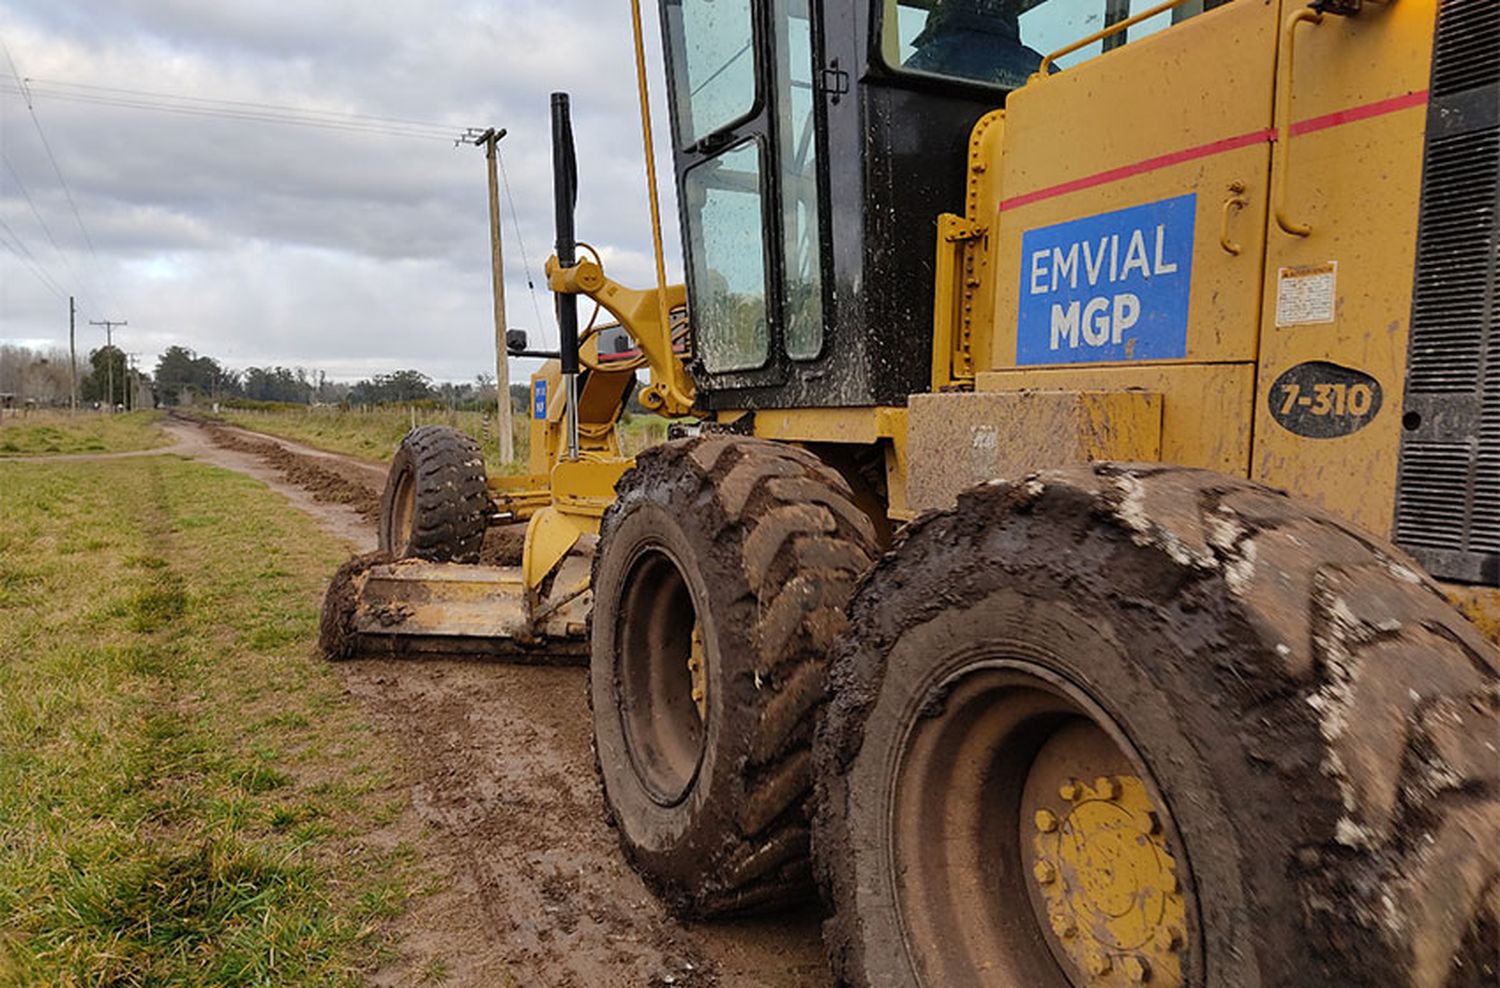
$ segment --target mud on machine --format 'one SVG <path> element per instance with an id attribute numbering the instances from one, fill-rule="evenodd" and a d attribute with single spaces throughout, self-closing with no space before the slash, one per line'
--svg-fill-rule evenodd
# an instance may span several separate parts
<path id="1" fill-rule="evenodd" d="M 828 955 L 841 982 L 856 986 L 1493 985 L 1500 915 L 1500 650 L 1500 336 L 1496 220 L 1500 204 L 1500 18 L 1490 0 L 1176 0 L 661 0 L 686 285 L 664 279 L 639 7 L 633 2 L 658 285 L 641 291 L 617 284 L 572 230 L 577 181 L 565 96 L 553 99 L 558 242 L 546 274 L 559 302 L 562 350 L 533 376 L 528 473 L 486 477 L 477 446 L 450 431 L 414 431 L 392 465 L 381 533 L 388 559 L 346 566 L 331 587 L 323 641 L 330 654 L 587 655 L 599 772 L 625 855 L 681 915 L 725 915 L 825 896 Z M 624 458 L 618 424 L 642 371 L 641 403 L 676 422 L 669 443 Z M 477 561 L 489 528 L 520 547 L 500 566 Z M 577 296 L 596 302 L 618 325 L 578 329 Z"/>

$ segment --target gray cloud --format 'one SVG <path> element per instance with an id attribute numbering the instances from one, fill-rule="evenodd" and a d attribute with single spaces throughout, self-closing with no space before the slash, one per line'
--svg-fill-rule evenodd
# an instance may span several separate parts
<path id="1" fill-rule="evenodd" d="M 23 74 L 38 79 L 36 108 L 95 245 L 90 254 L 19 97 L 0 95 L 0 150 L 15 169 L 61 249 L 55 251 L 8 171 L 0 168 L 0 216 L 58 284 L 79 295 L 87 316 L 130 319 L 118 342 L 150 364 L 165 346 L 183 344 L 239 367 L 268 363 L 308 366 L 343 379 L 412 366 L 443 379 L 468 379 L 492 366 L 486 194 L 482 152 L 444 142 L 156 112 L 57 99 L 61 82 L 431 121 L 451 127 L 501 125 L 511 132 L 501 146 L 518 215 L 505 221 L 509 322 L 531 329 L 550 320 L 551 302 L 539 279 L 551 239 L 548 93 L 557 88 L 573 92 L 581 174 L 580 235 L 603 250 L 612 275 L 631 284 L 653 279 L 627 4 L 599 0 L 258 4 L 180 0 L 18 0 L 0 12 L 0 33 Z M 0 340 L 66 342 L 66 307 L 11 252 L 0 252 Z M 670 268 L 680 271 L 653 16 L 647 4 Z M 528 292 L 516 222 L 538 293 Z"/>

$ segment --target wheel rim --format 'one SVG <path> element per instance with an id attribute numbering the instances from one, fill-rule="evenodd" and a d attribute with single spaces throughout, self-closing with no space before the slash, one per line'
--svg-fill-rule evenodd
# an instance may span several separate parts
<path id="1" fill-rule="evenodd" d="M 663 550 L 651 547 L 641 552 L 631 566 L 619 607 L 616 632 L 618 708 L 624 739 L 635 774 L 651 799 L 663 807 L 680 803 L 695 780 L 705 749 L 708 708 L 706 654 L 693 597 L 679 565 Z"/>
<path id="2" fill-rule="evenodd" d="M 410 470 L 403 470 L 397 478 L 397 484 L 392 504 L 392 528 L 391 537 L 393 553 L 398 556 L 405 556 L 409 553 L 413 540 L 415 511 L 416 489 L 414 473 Z"/>
<path id="3" fill-rule="evenodd" d="M 1086 987 L 1181 985 L 1192 962 L 1195 897 L 1175 826 L 1143 760 L 1111 717 L 1074 685 L 1028 661 L 978 660 L 927 695 L 943 697 L 941 709 L 918 716 L 900 751 L 891 802 L 890 858 L 906 951 L 922 984 Z"/>

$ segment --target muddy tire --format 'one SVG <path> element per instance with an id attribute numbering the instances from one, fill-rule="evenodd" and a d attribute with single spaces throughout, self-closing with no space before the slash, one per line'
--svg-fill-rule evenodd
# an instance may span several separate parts
<path id="1" fill-rule="evenodd" d="M 816 743 L 815 865 L 833 908 L 824 935 L 839 982 L 861 988 L 1170 984 L 1226 986 L 1369 985 L 1441 988 L 1495 983 L 1500 862 L 1500 657 L 1402 553 L 1274 490 L 1200 470 L 1099 464 L 976 488 L 910 527 L 859 588 L 831 673 L 832 695 Z M 1091 760 L 1109 761 L 1095 784 Z"/>
<path id="2" fill-rule="evenodd" d="M 379 507 L 379 547 L 392 558 L 418 558 L 439 562 L 478 563 L 490 506 L 482 454 L 474 440 L 458 430 L 442 426 L 420 426 L 407 434 L 392 461 Z"/>
<path id="3" fill-rule="evenodd" d="M 328 661 L 345 661 L 355 657 L 356 635 L 353 624 L 357 601 L 356 584 L 360 576 L 373 566 L 391 562 L 390 557 L 383 552 L 378 551 L 353 556 L 335 572 L 326 591 L 320 617 L 318 650 L 320 654 Z"/>
<path id="4" fill-rule="evenodd" d="M 807 820 L 813 720 L 825 696 L 827 650 L 844 625 L 844 607 L 857 578 L 873 559 L 874 531 L 841 477 L 807 452 L 781 444 L 733 436 L 670 442 L 643 453 L 617 486 L 618 498 L 604 517 L 599 552 L 594 561 L 590 691 L 597 757 L 607 810 L 629 860 L 677 915 L 704 916 L 757 910 L 806 899 L 812 891 Z"/>

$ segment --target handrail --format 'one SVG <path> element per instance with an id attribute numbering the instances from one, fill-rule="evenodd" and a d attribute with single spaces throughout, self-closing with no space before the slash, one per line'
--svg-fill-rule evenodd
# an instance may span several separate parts
<path id="1" fill-rule="evenodd" d="M 1323 13 L 1311 7 L 1296 10 L 1287 18 L 1283 30 L 1282 60 L 1286 66 L 1278 82 L 1275 105 L 1277 136 L 1273 174 L 1273 214 L 1278 226 L 1287 234 L 1300 237 L 1307 237 L 1313 231 L 1310 226 L 1291 220 L 1286 213 L 1286 205 L 1291 134 L 1291 104 L 1294 62 L 1294 44 L 1297 27 L 1303 23 L 1320 24 L 1324 17 Z"/>
<path id="2" fill-rule="evenodd" d="M 1168 0 L 1143 12 L 1108 26 L 1045 56 L 1034 76 L 1046 76 L 1050 71 L 1054 61 L 1089 45 L 1124 31 L 1136 24 L 1188 2 L 1188 0 Z"/>
<path id="3" fill-rule="evenodd" d="M 694 388 L 673 346 L 658 186 L 655 163 L 652 119 L 648 86 L 642 11 L 640 0 L 631 0 L 633 39 L 649 205 L 655 261 L 656 285 L 655 299 L 656 315 L 654 329 L 661 334 L 662 339 L 641 349 L 648 354 L 654 351 L 661 356 L 662 364 L 652 366 L 653 376 L 660 370 L 663 380 L 653 380 L 668 409 L 687 409 L 693 405 Z"/>
<path id="4" fill-rule="evenodd" d="M 1223 203 L 1219 241 L 1223 251 L 1236 257 L 1242 253 L 1242 246 L 1231 238 L 1230 229 L 1231 216 L 1249 205 L 1249 198 L 1245 195 L 1246 187 L 1243 182 L 1235 181 L 1229 185 L 1229 195 Z"/>

